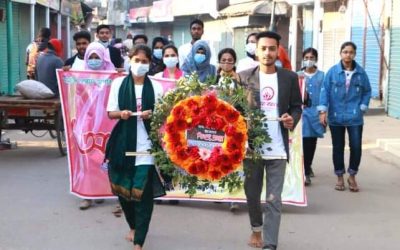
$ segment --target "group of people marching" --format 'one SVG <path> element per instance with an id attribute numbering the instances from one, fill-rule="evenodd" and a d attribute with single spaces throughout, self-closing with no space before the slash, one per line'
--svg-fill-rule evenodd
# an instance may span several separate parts
<path id="1" fill-rule="evenodd" d="M 235 51 L 231 48 L 224 48 L 216 55 L 205 40 L 201 40 L 204 30 L 204 22 L 196 19 L 190 23 L 191 41 L 177 48 L 172 42 L 160 37 L 154 38 L 151 47 L 147 47 L 148 39 L 145 35 L 137 35 L 111 45 L 111 29 L 106 25 L 99 25 L 96 34 L 98 41 L 93 43 L 90 34 L 86 31 L 77 32 L 74 36 L 77 54 L 61 65 L 59 59 L 60 40 L 50 39 L 49 29 L 42 29 L 28 60 L 28 76 L 41 81 L 53 91 L 58 94 L 56 77 L 46 73 L 62 67 L 66 70 L 98 70 L 125 71 L 129 75 L 116 78 L 112 83 L 107 109 L 109 118 L 118 120 L 111 134 L 106 151 L 110 183 L 113 193 L 117 195 L 130 229 L 127 239 L 132 241 L 136 250 L 142 249 L 148 231 L 153 209 L 153 198 L 165 195 L 165 191 L 154 164 L 154 159 L 151 155 L 125 156 L 126 151 L 141 152 L 151 149 L 149 134 L 154 103 L 163 95 L 161 86 L 149 79 L 149 75 L 171 79 L 178 79 L 196 72 L 201 82 L 216 76 L 217 84 L 227 78 L 232 79 L 232 87 L 240 85 L 245 87 L 249 104 L 254 109 L 259 109 L 268 117 L 275 118 L 265 121 L 272 141 L 263 145 L 263 159 L 255 161 L 247 159 L 242 163 L 247 170 L 244 186 L 249 211 L 251 230 L 249 245 L 256 248 L 277 249 L 282 205 L 281 200 L 286 165 L 289 160 L 289 131 L 294 129 L 301 118 L 303 118 L 303 140 L 305 184 L 309 186 L 314 175 L 312 164 L 318 139 L 323 136 L 328 125 L 332 135 L 334 172 L 337 177 L 336 190 L 342 191 L 346 189 L 344 153 L 346 129 L 349 137 L 350 153 L 347 184 L 350 191 L 359 192 L 356 177 L 360 163 L 362 148 L 363 115 L 368 108 L 371 90 L 367 74 L 355 60 L 357 46 L 351 42 L 344 42 L 339 52 L 342 59 L 326 73 L 317 68 L 318 52 L 313 47 L 303 51 L 302 69 L 298 73 L 293 72 L 287 55 L 280 43 L 281 35 L 270 31 L 250 34 L 246 40 L 246 57 L 238 61 Z M 264 181 L 264 172 L 266 172 L 266 202 L 264 216 L 260 198 Z M 92 200 L 84 200 L 81 209 L 91 207 Z M 305 93 L 302 97 L 299 85 L 299 79 L 305 86 Z M 212 57 L 218 60 L 218 68 L 214 64 Z M 132 116 L 138 111 L 138 116 Z"/>

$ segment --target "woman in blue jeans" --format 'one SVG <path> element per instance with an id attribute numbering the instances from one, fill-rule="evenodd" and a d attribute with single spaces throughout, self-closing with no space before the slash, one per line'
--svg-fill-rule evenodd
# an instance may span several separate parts
<path id="1" fill-rule="evenodd" d="M 348 169 L 349 178 L 347 180 L 350 191 L 355 192 L 359 191 L 358 185 L 355 177 L 358 172 L 359 165 L 361 160 L 362 148 L 363 117 L 368 107 L 371 95 L 371 86 L 367 75 L 364 69 L 354 60 L 356 53 L 356 45 L 352 42 L 346 42 L 342 44 L 340 52 L 341 60 L 339 63 L 330 68 L 325 77 L 324 81 L 324 85 L 321 90 L 320 103 L 317 108 L 320 114 L 320 122 L 325 126 L 329 124 L 332 138 L 333 152 L 333 160 L 335 173 L 338 177 L 335 189 L 339 191 L 345 190 L 345 184 L 343 175 L 345 174 L 344 152 L 345 142 L 345 135 L 346 129 L 348 134 L 350 150 L 350 157 Z"/>

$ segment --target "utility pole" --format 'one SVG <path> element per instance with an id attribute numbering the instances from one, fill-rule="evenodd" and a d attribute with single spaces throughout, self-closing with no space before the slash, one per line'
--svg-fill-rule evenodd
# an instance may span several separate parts
<path id="1" fill-rule="evenodd" d="M 271 15 L 269 29 L 267 30 L 271 31 L 275 31 L 274 28 L 275 11 L 275 9 L 276 4 L 275 0 L 272 0 L 271 11 Z"/>
<path id="2" fill-rule="evenodd" d="M 321 29 L 320 25 L 321 19 L 320 15 L 321 9 L 321 4 L 320 0 L 314 0 L 314 4 L 313 21 L 313 48 L 317 49 L 318 51 L 319 47 L 319 41 L 320 29 Z"/>

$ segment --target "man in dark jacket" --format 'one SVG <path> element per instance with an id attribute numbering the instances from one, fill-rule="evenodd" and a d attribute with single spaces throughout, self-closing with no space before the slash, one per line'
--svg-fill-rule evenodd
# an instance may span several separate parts
<path id="1" fill-rule="evenodd" d="M 289 161 L 289 143 L 288 130 L 293 130 L 300 119 L 302 112 L 302 103 L 297 74 L 274 65 L 278 57 L 280 35 L 274 32 L 262 32 L 257 35 L 257 46 L 256 53 L 259 62 L 259 66 L 240 72 L 239 75 L 241 84 L 246 88 L 247 96 L 251 108 L 261 110 L 267 118 L 266 123 L 271 140 L 270 144 L 265 142 L 262 148 L 262 159 L 254 161 L 250 159 L 244 160 L 244 166 L 246 170 L 246 176 L 244 185 L 249 211 L 252 233 L 248 244 L 253 247 L 273 250 L 277 249 L 282 205 L 281 198 L 287 161 Z M 260 198 L 264 181 L 264 170 L 266 174 L 267 184 L 265 215 L 263 220 Z"/>
<path id="2" fill-rule="evenodd" d="M 91 36 L 89 32 L 87 31 L 78 31 L 80 32 L 75 33 L 73 37 L 76 46 L 77 52 L 77 54 L 70 58 L 66 60 L 66 61 L 64 66 L 66 66 L 70 69 L 75 70 L 83 70 L 85 69 L 84 56 L 87 48 L 91 41 Z"/>
<path id="3" fill-rule="evenodd" d="M 116 68 L 123 68 L 124 59 L 121 56 L 120 50 L 111 46 L 110 47 L 111 31 L 110 26 L 102 24 L 97 27 L 96 31 L 96 35 L 99 41 L 98 42 L 100 43 L 109 50 L 111 60 L 115 67 Z"/>

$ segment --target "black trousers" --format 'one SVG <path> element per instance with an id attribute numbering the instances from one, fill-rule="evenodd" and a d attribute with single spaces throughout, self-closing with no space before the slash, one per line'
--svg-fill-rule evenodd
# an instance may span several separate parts
<path id="1" fill-rule="evenodd" d="M 308 176 L 310 175 L 311 171 L 311 167 L 316 149 L 317 141 L 318 138 L 316 137 L 303 137 L 303 145 L 304 163 L 305 175 Z"/>

